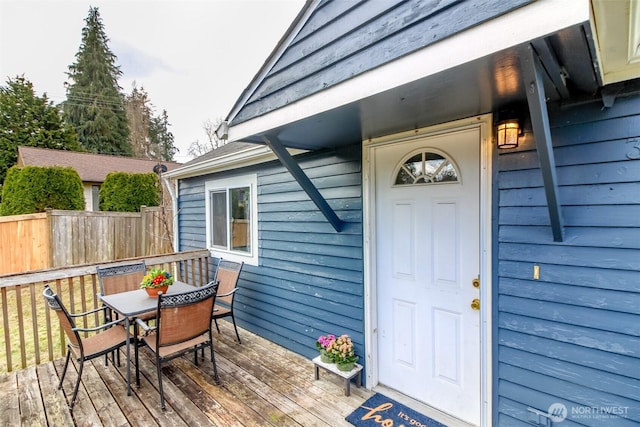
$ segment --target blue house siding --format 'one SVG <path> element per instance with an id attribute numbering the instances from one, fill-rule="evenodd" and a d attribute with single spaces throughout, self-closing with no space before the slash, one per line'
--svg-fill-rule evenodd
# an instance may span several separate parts
<path id="1" fill-rule="evenodd" d="M 499 216 L 496 326 L 497 352 L 494 356 L 496 369 L 494 413 L 497 424 L 507 426 L 530 426 L 527 408 L 531 407 L 546 413 L 550 405 L 560 402 L 566 406 L 569 415 L 561 425 L 628 426 L 640 423 L 640 231 L 640 96 L 617 99 L 613 107 L 603 111 L 601 102 L 563 110 L 550 110 L 560 200 L 565 226 L 564 242 L 553 241 L 535 146 L 530 133 L 519 150 L 500 153 L 498 160 L 498 178 Z M 540 266 L 540 280 L 533 280 L 533 265 Z M 608 418 L 605 411 L 618 411 Z"/>
<path id="2" fill-rule="evenodd" d="M 335 231 L 284 167 L 275 162 L 244 169 L 235 169 L 232 174 L 258 173 L 258 234 L 259 266 L 244 264 L 235 303 L 236 319 L 241 326 L 305 356 L 312 357 L 317 354 L 314 344 L 318 336 L 328 333 L 348 333 L 354 340 L 358 354 L 364 354 L 364 304 L 362 228 L 361 150 L 359 146 L 304 154 L 295 158 L 346 226 L 339 234 Z M 229 172 L 181 180 L 179 206 L 180 250 L 205 247 L 205 210 L 204 187 L 206 180 L 231 176 Z"/>
<path id="3" fill-rule="evenodd" d="M 387 0 L 365 1 L 357 0 L 326 0 L 319 3 L 304 26 L 260 83 L 236 117 L 232 121 L 233 126 L 328 88 L 453 35 L 532 2 L 532 0 L 485 0 L 409 1 Z"/>
<path id="4" fill-rule="evenodd" d="M 187 182 L 183 181 L 179 181 L 178 217 L 179 239 L 178 250 L 185 251 L 195 249 L 201 249 L 206 247 L 206 235 L 204 231 L 205 206 L 204 203 L 205 191 L 204 180 L 200 176 L 198 179 L 194 179 Z"/>

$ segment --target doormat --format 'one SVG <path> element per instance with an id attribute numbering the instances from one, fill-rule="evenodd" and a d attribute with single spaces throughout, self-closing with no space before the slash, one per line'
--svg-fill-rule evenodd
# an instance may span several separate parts
<path id="1" fill-rule="evenodd" d="M 357 427 L 389 426 L 400 427 L 447 427 L 447 426 L 413 410 L 402 404 L 381 394 L 376 393 L 353 412 L 344 419 Z"/>

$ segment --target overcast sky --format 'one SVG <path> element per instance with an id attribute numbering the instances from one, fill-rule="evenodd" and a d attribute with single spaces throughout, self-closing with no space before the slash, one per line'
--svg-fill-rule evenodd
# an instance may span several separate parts
<path id="1" fill-rule="evenodd" d="M 179 152 L 176 156 L 178 162 L 188 161 L 187 148 L 194 140 L 207 141 L 202 124 L 208 119 L 212 121 L 225 117 L 237 99 L 258 71 L 303 6 L 305 0 L 174 0 L 170 1 L 140 0 L 51 0 L 47 1 L 17 0 L 0 0 L 0 85 L 5 86 L 7 79 L 22 75 L 33 84 L 37 96 L 45 94 L 56 103 L 64 101 L 68 67 L 73 63 L 80 46 L 81 34 L 90 6 L 98 7 L 110 48 L 115 55 L 123 73 L 120 85 L 125 93 L 130 93 L 134 81 L 148 93 L 157 115 L 164 109 L 167 113 Z"/>

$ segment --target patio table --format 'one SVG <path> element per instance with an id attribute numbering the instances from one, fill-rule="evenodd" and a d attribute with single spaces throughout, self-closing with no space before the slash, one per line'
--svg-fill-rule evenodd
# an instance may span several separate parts
<path id="1" fill-rule="evenodd" d="M 144 289 L 136 289 L 136 290 L 108 295 L 97 294 L 102 303 L 125 318 L 126 342 L 127 374 L 127 395 L 131 395 L 131 383 L 130 378 L 131 374 L 130 363 L 131 365 L 130 344 L 130 327 L 132 322 L 135 322 L 135 317 L 141 314 L 151 311 L 156 310 L 158 302 L 157 298 L 149 297 Z M 186 292 L 196 289 L 196 287 L 183 282 L 175 281 L 168 289 L 167 294 L 174 294 Z M 134 337 L 135 342 L 138 337 Z"/>

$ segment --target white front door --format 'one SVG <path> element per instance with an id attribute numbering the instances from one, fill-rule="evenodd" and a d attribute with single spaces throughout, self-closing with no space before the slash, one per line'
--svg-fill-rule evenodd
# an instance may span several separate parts
<path id="1" fill-rule="evenodd" d="M 480 272 L 480 129 L 474 128 L 380 146 L 375 149 L 376 227 L 376 266 L 378 329 L 379 383 L 471 423 L 480 424 L 480 311 L 471 307 L 473 299 L 480 298 L 479 289 L 472 284 Z"/>

